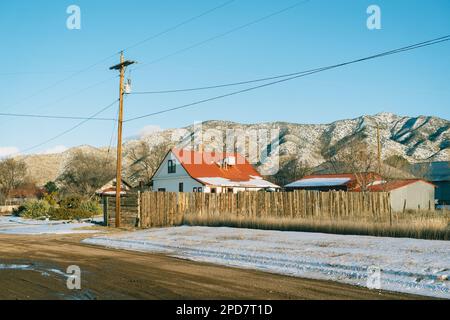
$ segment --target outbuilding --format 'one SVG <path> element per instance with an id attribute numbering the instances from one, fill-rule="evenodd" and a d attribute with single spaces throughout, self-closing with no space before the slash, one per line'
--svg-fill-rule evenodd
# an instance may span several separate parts
<path id="1" fill-rule="evenodd" d="M 402 212 L 406 210 L 435 210 L 435 185 L 420 179 L 411 179 L 407 180 L 395 180 L 368 187 L 368 191 L 375 192 L 389 192 L 390 194 L 391 207 L 394 212 Z"/>
<path id="2" fill-rule="evenodd" d="M 107 197 L 111 197 L 116 196 L 116 179 L 113 179 L 96 191 L 97 196 Z M 126 180 L 122 179 L 121 190 L 121 196 L 125 195 L 133 189 L 132 185 L 128 182 Z"/>
<path id="3" fill-rule="evenodd" d="M 309 175 L 297 181 L 291 183 L 285 186 L 286 191 L 302 190 L 325 191 L 351 191 L 362 186 L 362 185 L 366 186 L 383 182 L 382 181 L 382 177 L 375 173 L 370 172 L 366 173 L 355 173 L 333 174 L 321 174 Z"/>
<path id="4" fill-rule="evenodd" d="M 441 161 L 439 162 L 422 163 L 414 164 L 412 167 L 413 172 L 420 176 L 424 176 L 425 180 L 432 182 L 436 187 L 435 198 L 438 205 L 443 207 L 445 206 L 450 207 L 450 162 L 446 161 Z"/>

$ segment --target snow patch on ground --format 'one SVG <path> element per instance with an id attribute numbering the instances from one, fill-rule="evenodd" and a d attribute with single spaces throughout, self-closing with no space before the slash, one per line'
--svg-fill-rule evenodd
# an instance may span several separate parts
<path id="1" fill-rule="evenodd" d="M 368 269 L 373 266 L 381 268 L 381 289 L 406 293 L 450 299 L 450 286 L 448 278 L 450 271 L 450 242 L 397 238 L 384 238 L 364 236 L 333 235 L 329 234 L 256 230 L 228 228 L 195 227 L 184 226 L 175 228 L 155 229 L 96 237 L 84 240 L 83 242 L 113 248 L 149 252 L 160 252 L 181 258 L 230 266 L 255 269 L 269 272 L 314 279 L 323 279 L 361 286 L 367 286 Z"/>
<path id="2" fill-rule="evenodd" d="M 92 223 L 74 223 L 58 221 L 42 221 L 25 219 L 17 217 L 0 217 L 0 234 L 30 235 L 57 234 L 65 234 L 88 233 L 94 233 L 99 231 L 93 230 L 77 230 L 77 229 L 94 226 L 96 225 Z"/>

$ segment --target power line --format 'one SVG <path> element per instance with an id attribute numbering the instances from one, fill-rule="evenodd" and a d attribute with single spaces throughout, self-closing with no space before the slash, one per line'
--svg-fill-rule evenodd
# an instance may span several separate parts
<path id="1" fill-rule="evenodd" d="M 200 14 L 183 21 L 176 25 L 160 32 L 143 40 L 138 42 L 123 49 L 122 51 L 127 51 L 131 49 L 141 45 L 151 40 L 153 40 L 159 37 L 168 33 L 176 30 L 183 26 L 192 22 L 198 19 L 226 6 L 236 1 L 237 0 L 229 0 L 213 8 L 201 13 Z"/>
<path id="2" fill-rule="evenodd" d="M 197 91 L 202 91 L 206 90 L 222 88 L 226 87 L 237 86 L 259 82 L 263 82 L 283 78 L 285 78 L 315 71 L 321 71 L 330 67 L 324 67 L 297 72 L 267 77 L 255 79 L 236 82 L 199 87 L 183 88 L 171 89 L 155 91 L 151 91 L 133 92 L 128 94 L 133 95 L 145 95 L 160 94 L 179 93 Z M 424 45 L 433 42 L 433 45 L 438 40 L 448 41 L 444 39 L 449 37 L 447 36 L 423 42 L 407 47 L 401 48 L 404 52 L 405 48 L 416 47 L 419 45 Z"/>
<path id="3" fill-rule="evenodd" d="M 301 5 L 310 1 L 311 0 L 303 0 L 285 8 L 277 11 L 253 21 L 237 27 L 196 44 L 178 51 L 175 54 L 180 53 L 229 34 L 263 21 L 272 17 L 293 9 L 296 7 Z M 188 19 L 155 35 L 126 48 L 126 50 L 136 47 L 146 42 L 170 32 L 197 19 L 235 2 L 235 0 L 231 0 L 225 2 L 194 17 Z M 91 89 L 115 78 L 115 76 L 113 76 L 84 88 L 39 107 L 40 110 L 47 107 L 67 99 L 75 95 Z M 29 97 L 33 97 L 79 74 L 84 72 L 109 59 L 115 56 L 115 54 L 103 59 L 95 63 L 84 69 L 77 72 L 38 92 Z M 26 117 L 26 116 L 39 118 L 48 118 L 65 119 L 66 117 L 58 117 L 39 115 L 3 114 L 3 116 Z M 162 60 L 172 55 L 172 54 L 157 60 Z M 5 108 L 6 111 L 15 105 Z M 76 119 L 85 119 L 80 117 L 73 117 Z M 95 120 L 110 120 L 108 119 L 92 119 Z M 159 62 L 155 60 L 151 64 Z M 69 119 L 72 117 L 67 117 Z"/>
<path id="4" fill-rule="evenodd" d="M 249 27 L 259 23 L 275 16 L 291 10 L 299 6 L 307 3 L 312 0 L 303 0 L 298 2 L 297 2 L 292 5 L 271 13 L 267 15 L 252 21 L 231 29 L 227 31 L 214 36 L 202 41 L 198 42 L 194 44 L 161 57 L 153 60 L 147 63 L 141 64 L 133 69 L 133 71 L 141 69 L 143 67 L 151 65 L 162 61 L 166 59 L 179 54 L 200 46 L 215 40 L 226 36 L 233 33 Z"/>
<path id="5" fill-rule="evenodd" d="M 315 69 L 311 71 L 302 72 L 297 75 L 261 85 L 229 93 L 183 105 L 140 116 L 125 120 L 124 122 L 129 122 L 144 118 L 190 107 L 208 102 L 243 93 L 266 87 L 285 82 L 317 73 L 357 63 L 391 55 L 424 47 L 444 42 L 450 40 L 450 35 L 446 36 L 400 48 L 388 51 L 374 55 L 326 67 Z"/>
<path id="6" fill-rule="evenodd" d="M 27 96 L 14 104 L 6 108 L 6 110 L 10 109 L 41 94 L 42 93 L 47 91 L 73 78 L 80 74 L 85 72 L 104 62 L 105 62 L 117 55 L 115 54 L 109 56 L 94 63 L 85 68 L 78 71 L 62 79 L 57 81 L 50 85 L 28 96 Z"/>
<path id="7" fill-rule="evenodd" d="M 20 152 L 25 153 L 44 145 L 57 139 L 71 132 L 80 127 L 84 124 L 93 119 L 100 114 L 115 105 L 119 100 L 117 98 L 115 101 L 93 114 L 88 118 L 78 123 L 72 127 L 48 139 L 40 143 L 27 148 L 25 149 Z"/>
<path id="8" fill-rule="evenodd" d="M 107 158 L 109 158 L 109 155 L 112 148 L 114 137 L 115 137 L 116 129 L 117 122 L 115 120 L 113 123 L 113 128 L 110 139 L 107 153 Z M 118 114 L 118 109 L 117 112 Z"/>
<path id="9" fill-rule="evenodd" d="M 87 119 L 91 120 L 102 121 L 116 121 L 116 119 L 110 118 L 97 118 L 74 116 L 59 116 L 47 115 L 27 114 L 7 113 L 0 113 L 0 117 L 11 117 L 30 118 L 34 118 L 51 119 L 72 120 L 87 120 Z"/>
<path id="10" fill-rule="evenodd" d="M 258 82 L 262 82 L 281 78 L 285 78 L 290 76 L 321 70 L 325 68 L 316 68 L 318 69 L 313 69 L 305 71 L 275 76 L 250 80 L 223 84 L 209 86 L 189 88 L 175 89 L 162 90 L 158 91 L 154 91 L 134 92 L 128 94 L 131 95 L 143 95 L 160 94 L 177 93 L 197 91 L 201 91 L 205 90 L 222 88 L 227 87 L 236 86 L 253 83 Z"/>
<path id="11" fill-rule="evenodd" d="M 73 73 L 77 71 L 17 71 L 15 72 L 4 72 L 0 73 L 0 76 L 7 76 L 26 75 L 45 75 L 62 74 Z"/>
<path id="12" fill-rule="evenodd" d="M 134 44 L 120 51 L 106 57 L 92 64 L 87 67 L 77 71 L 70 75 L 24 98 L 12 105 L 8 107 L 2 110 L 8 110 L 14 107 L 55 87 L 93 68 L 98 65 L 111 59 L 117 55 L 122 51 L 128 50 L 134 48 L 168 33 L 177 29 L 202 17 L 207 15 L 228 5 L 237 0 L 229 0 L 209 10 L 203 12 L 180 23 L 163 31 L 145 39 Z M 85 90 L 98 85 L 111 79 L 112 78 L 108 78 L 103 81 L 88 87 L 85 89 L 81 89 L 81 91 L 85 91 Z"/>
<path id="13" fill-rule="evenodd" d="M 117 121 L 114 121 L 113 124 L 113 128 L 111 134 L 107 151 L 107 154 L 106 154 L 104 166 L 106 166 L 110 158 L 110 154 L 112 149 L 113 141 L 115 136 Z M 118 114 L 119 110 L 117 107 L 116 114 Z"/>
<path id="14" fill-rule="evenodd" d="M 44 104 L 36 108 L 33 109 L 36 109 L 43 110 L 59 102 L 61 102 L 68 99 L 69 98 L 93 88 L 103 84 L 111 80 L 116 78 L 116 76 L 109 78 L 93 84 L 89 86 L 76 91 L 76 92 L 67 95 L 52 101 L 52 102 Z M 14 105 L 4 109 L 4 111 L 11 109 Z M 5 114 L 6 116 L 10 114 Z"/>
<path id="15" fill-rule="evenodd" d="M 38 109 L 43 110 L 55 104 L 66 100 L 76 95 L 78 95 L 89 90 L 99 86 L 117 78 L 117 76 L 113 76 L 108 78 L 92 84 L 88 86 L 69 94 L 52 101 L 48 103 L 44 104 L 37 108 Z"/>
<path id="16" fill-rule="evenodd" d="M 102 81 L 101 81 L 77 91 L 71 94 L 62 97 L 52 101 L 52 102 L 45 104 L 42 105 L 34 109 L 36 109 L 43 110 L 54 104 L 64 101 L 73 96 L 77 94 L 79 94 L 95 87 L 105 83 L 111 80 L 116 78 L 116 76 L 112 77 Z M 29 116 L 25 114 L 24 115 L 15 113 L 10 114 L 8 113 L 3 113 L 5 114 L 0 114 L 0 116 L 4 115 L 5 116 L 20 117 L 24 116 L 22 117 Z M 44 118 L 47 116 L 45 115 L 31 115 L 37 118 L 39 117 Z M 82 119 L 82 117 L 78 117 L 76 118 Z M 6 108 L 5 111 L 9 109 L 10 108 Z M 99 119 L 92 119 L 95 120 L 101 120 Z M 60 118 L 63 119 L 65 118 Z"/>
<path id="17" fill-rule="evenodd" d="M 275 76 L 244 81 L 218 85 L 194 88 L 159 91 L 139 92 L 128 94 L 131 95 L 151 94 L 160 93 L 166 93 L 181 92 L 201 90 L 212 89 L 246 84 L 271 80 L 290 77 L 298 78 L 295 76 L 304 75 L 308 75 L 346 65 L 394 54 L 431 45 L 450 40 L 450 35 L 426 41 L 412 45 L 389 51 L 379 54 L 347 62 L 325 67 L 313 69 L 292 73 Z M 114 118 L 96 117 L 66 116 L 29 114 L 7 113 L 0 113 L 0 116 L 7 117 L 37 118 L 50 119 L 75 120 L 85 120 L 108 121 L 114 121 L 118 120 Z M 211 98 L 212 99 L 217 99 L 222 96 Z M 245 89 L 244 92 L 249 89 Z M 211 99 L 205 99 L 209 101 Z M 199 102 L 205 102 L 203 100 Z M 129 121 L 134 119 L 130 119 Z"/>

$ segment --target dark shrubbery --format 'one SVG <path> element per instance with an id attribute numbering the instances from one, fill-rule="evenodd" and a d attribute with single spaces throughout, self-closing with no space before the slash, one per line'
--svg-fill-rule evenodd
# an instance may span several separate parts
<path id="1" fill-rule="evenodd" d="M 82 201 L 78 209 L 82 211 L 88 212 L 92 214 L 93 216 L 100 215 L 101 215 L 103 211 L 98 202 L 92 201 Z"/>
<path id="2" fill-rule="evenodd" d="M 52 220 L 79 220 L 92 218 L 95 215 L 91 212 L 80 209 L 75 209 L 55 208 L 51 208 L 48 213 L 49 219 Z"/>
<path id="3" fill-rule="evenodd" d="M 51 204 L 46 200 L 30 200 L 25 202 L 18 210 L 14 212 L 14 215 L 30 219 L 47 220 L 45 219 L 54 220 L 73 220 L 88 219 L 101 214 L 102 211 L 100 206 L 97 202 L 90 200 L 83 200 L 77 197 L 70 197 L 61 200 L 58 204 Z"/>
<path id="4" fill-rule="evenodd" d="M 43 200 L 28 200 L 21 206 L 20 206 L 18 210 L 14 212 L 14 216 L 15 215 L 30 219 L 47 219 L 48 217 L 48 213 L 51 207 L 51 206 L 47 201 Z"/>
<path id="5" fill-rule="evenodd" d="M 59 203 L 60 208 L 69 209 L 79 209 L 83 201 L 81 197 L 77 196 L 69 196 L 59 201 L 58 205 Z"/>

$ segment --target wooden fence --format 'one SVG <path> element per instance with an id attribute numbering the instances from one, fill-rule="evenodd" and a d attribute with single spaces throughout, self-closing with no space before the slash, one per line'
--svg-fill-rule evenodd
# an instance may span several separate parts
<path id="1" fill-rule="evenodd" d="M 183 220 L 187 215 L 201 217 L 226 215 L 241 218 L 315 218 L 341 219 L 346 218 L 358 218 L 389 219 L 391 211 L 389 194 L 380 192 L 372 193 L 348 192 L 341 192 L 296 191 L 292 192 L 269 193 L 265 192 L 249 192 L 234 194 L 179 193 L 143 192 L 140 196 L 138 226 L 144 228 L 174 226 L 183 224 Z"/>
<path id="2" fill-rule="evenodd" d="M 140 193 L 129 193 L 125 196 L 121 196 L 121 225 L 125 227 L 138 227 L 140 216 L 139 208 L 140 200 L 139 202 Z M 116 200 L 115 196 L 104 196 L 103 199 L 103 209 L 105 225 L 115 227 L 115 216 Z"/>

